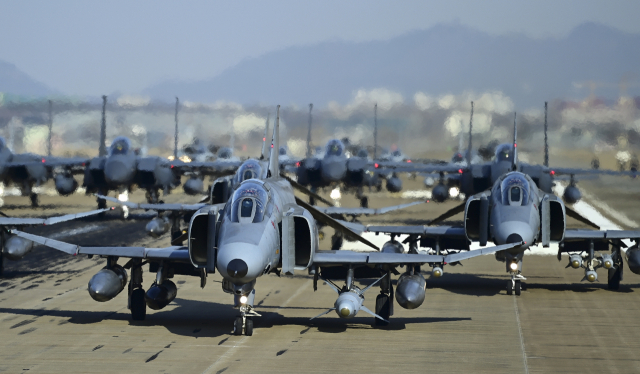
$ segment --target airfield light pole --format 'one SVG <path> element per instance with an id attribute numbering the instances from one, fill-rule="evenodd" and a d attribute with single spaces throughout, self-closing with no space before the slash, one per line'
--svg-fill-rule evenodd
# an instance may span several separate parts
<path id="1" fill-rule="evenodd" d="M 373 159 L 376 160 L 377 158 L 377 102 L 374 106 L 374 142 Z"/>
<path id="2" fill-rule="evenodd" d="M 48 130 L 48 135 L 47 152 L 48 156 L 52 156 L 52 149 L 51 145 L 52 137 L 52 125 L 53 121 L 52 114 L 52 100 L 48 100 L 49 119 Z"/>
<path id="3" fill-rule="evenodd" d="M 175 116 L 175 124 L 174 145 L 174 159 L 177 159 L 178 147 L 178 115 L 179 103 L 179 99 L 180 98 L 176 97 Z"/>
<path id="4" fill-rule="evenodd" d="M 547 108 L 548 104 L 549 103 L 545 102 L 545 106 L 544 127 L 544 166 L 547 167 L 549 166 L 549 152 L 548 143 L 547 132 L 548 128 L 547 115 Z"/>
<path id="5" fill-rule="evenodd" d="M 313 105 L 311 102 L 309 105 L 309 113 L 308 126 L 307 145 L 307 149 L 306 158 L 310 158 L 311 156 L 311 133 L 312 117 L 312 113 Z"/>
<path id="6" fill-rule="evenodd" d="M 103 102 L 102 113 L 101 128 L 100 133 L 99 156 L 101 157 L 106 156 L 106 147 L 105 142 L 106 144 L 106 111 L 107 97 L 108 96 L 104 95 L 102 96 Z"/>

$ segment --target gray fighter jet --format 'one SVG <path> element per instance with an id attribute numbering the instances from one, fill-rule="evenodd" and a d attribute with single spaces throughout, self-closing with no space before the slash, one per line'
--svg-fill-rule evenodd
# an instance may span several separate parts
<path id="1" fill-rule="evenodd" d="M 21 259 L 34 248 L 34 242 L 11 234 L 10 230 L 16 228 L 20 228 L 28 226 L 32 226 L 51 225 L 103 213 L 110 209 L 99 209 L 93 211 L 48 218 L 28 218 L 8 217 L 1 213 L 0 222 L 0 277 L 3 273 L 4 258 L 13 261 L 17 261 Z"/>
<path id="2" fill-rule="evenodd" d="M 369 159 L 368 154 L 365 149 L 347 158 L 344 142 L 338 139 L 328 140 L 322 155 L 311 155 L 311 126 L 312 120 L 311 111 L 314 105 L 310 104 L 309 119 L 309 127 L 307 139 L 307 151 L 306 158 L 295 162 L 295 173 L 299 184 L 310 187 L 311 191 L 316 192 L 318 188 L 334 186 L 340 186 L 346 190 L 355 190 L 357 199 L 359 197 L 361 207 L 368 207 L 368 197 L 364 195 L 364 188 L 381 186 L 381 179 L 386 179 L 386 189 L 390 192 L 398 192 L 402 190 L 402 182 L 395 172 L 386 173 L 382 175 L 372 168 L 377 164 L 377 118 L 374 122 L 374 152 L 373 159 Z M 399 166 L 405 162 L 387 161 L 386 166 Z M 314 203 L 312 198 L 309 203 Z"/>
<path id="3" fill-rule="evenodd" d="M 360 229 L 364 231 L 389 233 L 394 236 L 402 234 L 409 235 L 408 242 L 432 248 L 435 254 L 468 250 L 470 241 L 478 241 L 481 247 L 492 241 L 497 246 L 515 243 L 522 243 L 517 246 L 495 253 L 497 260 L 504 262 L 511 279 L 507 284 L 507 293 L 520 295 L 522 276 L 522 262 L 525 251 L 538 243 L 548 248 L 551 242 L 559 243 L 558 260 L 563 252 L 570 253 L 570 264 L 566 267 L 583 268 L 585 273 L 583 280 L 593 282 L 598 279 L 596 269 L 603 268 L 608 269 L 608 285 L 610 289 L 618 289 L 623 269 L 623 239 L 635 240 L 636 244 L 626 252 L 630 270 L 640 275 L 640 251 L 638 247 L 640 231 L 600 231 L 597 225 L 564 205 L 563 201 L 554 195 L 543 191 L 530 176 L 520 171 L 517 162 L 516 131 L 514 126 L 513 156 L 510 160 L 510 171 L 499 176 L 491 189 L 469 197 L 465 203 L 450 210 L 432 221 L 431 226 L 464 211 L 464 228 L 417 226 L 372 226 Z M 573 217 L 597 230 L 576 230 L 566 229 L 567 217 Z M 440 264 L 433 264 L 433 276 L 442 276 L 444 262 Z"/>
<path id="4" fill-rule="evenodd" d="M 279 176 L 278 145 L 279 115 L 275 125 L 269 168 L 271 176 L 265 180 L 249 179 L 242 182 L 225 205 L 207 205 L 196 212 L 191 218 L 188 233 L 188 247 L 147 248 L 131 247 L 84 247 L 57 241 L 13 230 L 14 234 L 71 254 L 101 255 L 107 258 L 107 265 L 89 281 L 89 292 L 96 301 L 105 301 L 113 298 L 127 286 L 127 269 L 131 269 L 131 277 L 128 284 L 129 306 L 134 320 L 144 320 L 147 306 L 153 309 L 162 309 L 176 297 L 178 287 L 169 279 L 175 274 L 198 275 L 204 288 L 207 273 L 220 272 L 223 290 L 233 295 L 234 305 L 241 312 L 234 322 L 234 334 L 253 335 L 253 317 L 259 316 L 254 307 L 257 281 L 261 276 L 282 271 L 285 275 L 292 275 L 295 270 L 308 270 L 315 278 L 314 287 L 320 279 L 326 280 L 338 294 L 335 305 L 326 312 L 335 311 L 340 318 L 352 318 L 361 310 L 374 315 L 376 324 L 386 324 L 392 312 L 393 287 L 389 277 L 402 265 L 406 271 L 398 280 L 395 296 L 401 307 L 412 309 L 421 305 L 425 297 L 426 282 L 417 270 L 420 264 L 458 261 L 456 256 L 409 254 L 384 251 L 378 252 L 319 251 L 316 219 L 377 250 L 373 244 L 294 196 L 292 187 L 287 180 Z M 377 278 L 375 284 L 380 284 L 381 292 L 377 297 L 375 311 L 370 311 L 364 304 L 364 292 L 371 287 L 360 289 L 356 284 L 356 278 Z M 150 271 L 156 273 L 154 284 L 145 292 L 142 286 L 142 262 L 150 264 Z M 523 243 L 513 243 L 491 249 L 497 251 L 517 247 Z M 345 278 L 345 286 L 337 287 L 330 279 Z M 131 258 L 124 267 L 117 263 L 120 257 Z M 480 255 L 482 251 L 473 251 L 464 255 Z"/>
<path id="5" fill-rule="evenodd" d="M 505 173 L 511 171 L 516 151 L 517 144 L 515 142 L 502 144 L 496 147 L 495 155 L 492 161 L 488 163 L 471 163 L 472 152 L 467 152 L 467 162 L 465 166 L 453 164 L 443 165 L 431 165 L 415 163 L 398 165 L 394 163 L 381 162 L 377 164 L 377 170 L 389 170 L 428 173 L 437 173 L 453 175 L 448 178 L 457 182 L 462 192 L 467 196 L 479 193 L 488 189 Z M 591 176 L 598 175 L 633 176 L 635 172 L 624 172 L 601 169 L 589 169 L 550 167 L 549 160 L 547 138 L 547 103 L 545 103 L 545 116 L 544 129 L 545 133 L 544 160 L 544 165 L 528 164 L 522 163 L 518 165 L 518 170 L 530 176 L 539 188 L 546 193 L 552 193 L 555 177 L 560 176 L 568 176 L 570 181 L 563 195 L 565 202 L 572 204 L 576 202 L 581 198 L 581 194 L 576 184 L 576 175 L 587 175 Z M 449 197 L 448 189 L 441 178 L 440 183 L 433 188 L 433 201 L 444 201 Z M 472 121 L 470 121 L 468 150 L 472 150 Z M 514 114 L 514 127 L 516 118 Z"/>

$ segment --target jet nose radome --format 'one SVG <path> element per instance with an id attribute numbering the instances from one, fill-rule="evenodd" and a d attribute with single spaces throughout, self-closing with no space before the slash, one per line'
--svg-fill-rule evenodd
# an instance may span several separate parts
<path id="1" fill-rule="evenodd" d="M 119 185 L 130 184 L 133 174 L 133 169 L 124 163 L 124 162 L 116 160 L 107 160 L 104 173 L 106 181 L 111 184 L 115 185 Z"/>
<path id="2" fill-rule="evenodd" d="M 246 276 L 248 272 L 248 266 L 245 261 L 239 259 L 235 259 L 228 263 L 227 268 L 227 273 L 230 277 L 235 278 L 242 278 Z"/>
<path id="3" fill-rule="evenodd" d="M 534 242 L 534 236 L 532 228 L 528 223 L 519 221 L 507 221 L 505 222 L 501 222 L 498 226 L 495 233 L 495 240 L 497 245 L 523 242 L 524 244 L 518 249 L 526 249 Z"/>
<path id="4" fill-rule="evenodd" d="M 346 162 L 330 162 L 324 161 L 322 167 L 322 175 L 324 180 L 331 182 L 336 182 L 341 180 L 345 177 L 346 173 Z"/>
<path id="5" fill-rule="evenodd" d="M 220 245 L 217 257 L 217 267 L 221 275 L 235 284 L 239 285 L 251 282 L 261 275 L 264 271 L 269 263 L 269 252 L 257 245 L 243 242 L 232 242 Z"/>

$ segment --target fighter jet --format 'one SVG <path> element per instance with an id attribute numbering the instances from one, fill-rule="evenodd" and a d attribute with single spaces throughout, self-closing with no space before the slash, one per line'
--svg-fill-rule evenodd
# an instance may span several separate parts
<path id="1" fill-rule="evenodd" d="M 400 165 L 381 162 L 377 165 L 377 170 L 390 170 L 429 173 L 445 173 L 459 176 L 451 178 L 458 181 L 461 190 L 467 197 L 489 189 L 503 174 L 512 170 L 512 162 L 515 156 L 517 143 L 505 143 L 496 147 L 495 155 L 492 161 L 488 163 L 472 163 L 470 159 L 472 152 L 467 153 L 468 157 L 466 168 L 455 165 L 428 165 L 413 163 Z M 552 193 L 555 177 L 562 176 L 570 176 L 570 182 L 563 195 L 563 199 L 570 205 L 580 200 L 581 194 L 576 184 L 576 175 L 597 175 L 634 176 L 635 172 L 624 172 L 601 169 L 589 169 L 550 167 L 549 160 L 547 138 L 547 103 L 545 103 L 545 126 L 544 165 L 518 163 L 518 170 L 530 176 L 539 188 L 546 193 Z M 448 189 L 442 181 L 433 189 L 433 201 L 444 201 L 449 197 Z M 472 121 L 470 121 L 469 138 L 468 150 L 472 150 Z M 514 126 L 516 119 L 514 114 Z"/>
<path id="2" fill-rule="evenodd" d="M 278 145 L 279 112 L 278 108 L 269 165 L 270 177 L 264 180 L 249 179 L 242 182 L 222 209 L 219 205 L 208 205 L 197 211 L 191 218 L 188 233 L 188 247 L 147 248 L 131 247 L 84 247 L 57 241 L 13 230 L 14 234 L 71 254 L 89 254 L 107 257 L 107 265 L 89 281 L 89 293 L 97 301 L 109 301 L 124 289 L 128 278 L 125 268 L 131 269 L 131 277 L 128 284 L 129 306 L 134 320 L 145 319 L 147 306 L 153 309 L 162 309 L 176 297 L 178 287 L 169 279 L 175 274 L 198 275 L 204 288 L 207 273 L 219 272 L 222 277 L 222 289 L 233 295 L 234 305 L 240 312 L 234 322 L 234 334 L 253 335 L 253 318 L 259 316 L 254 305 L 258 279 L 270 273 L 294 274 L 294 270 L 306 270 L 314 275 L 314 287 L 320 279 L 327 281 L 338 294 L 334 306 L 320 315 L 333 311 L 341 318 L 352 318 L 361 310 L 373 315 L 377 324 L 387 324 L 392 313 L 393 288 L 390 278 L 400 265 L 407 271 L 399 278 L 395 295 L 400 306 L 409 309 L 420 307 L 425 297 L 426 282 L 416 267 L 424 263 L 457 261 L 456 255 L 445 256 L 397 253 L 387 251 L 377 252 L 319 251 L 316 219 L 377 250 L 373 244 L 294 196 L 292 187 L 287 180 L 279 176 Z M 375 311 L 369 310 L 364 303 L 364 294 L 370 287 L 362 289 L 356 285 L 356 278 L 376 278 L 375 284 L 380 284 L 381 292 L 377 297 Z M 150 271 L 156 273 L 154 284 L 145 292 L 142 286 L 142 262 L 150 264 Z M 493 251 L 506 250 L 523 244 L 515 243 L 492 248 Z M 331 279 L 345 279 L 345 286 L 337 287 Z M 118 264 L 118 257 L 131 258 L 124 267 Z M 473 251 L 464 255 L 479 255 L 482 251 Z"/>
<path id="3" fill-rule="evenodd" d="M 20 227 L 46 225 L 51 225 L 103 213 L 110 209 L 99 209 L 93 211 L 48 218 L 28 218 L 8 217 L 0 212 L 0 238 L 1 242 L 0 253 L 0 277 L 3 273 L 3 264 L 5 258 L 12 261 L 17 261 L 21 259 L 35 247 L 33 242 L 11 234 L 9 230 Z"/>
<path id="4" fill-rule="evenodd" d="M 311 154 L 311 127 L 312 119 L 311 112 L 314 105 L 310 104 L 309 119 L 309 127 L 307 139 L 307 151 L 306 158 L 297 162 L 295 171 L 298 183 L 310 187 L 311 191 L 316 192 L 320 188 L 339 185 L 346 190 L 355 190 L 357 199 L 359 197 L 361 207 L 368 207 L 368 197 L 364 195 L 364 187 L 381 187 L 381 179 L 386 179 L 386 189 L 390 192 L 398 192 L 402 190 L 402 182 L 395 172 L 383 173 L 372 168 L 377 162 L 377 104 L 376 109 L 374 133 L 374 150 L 373 159 L 369 159 L 368 154 L 364 148 L 354 155 L 347 157 L 344 143 L 338 139 L 332 139 L 328 141 L 321 156 Z M 398 166 L 405 162 L 387 161 L 386 166 Z M 313 199 L 309 202 L 313 205 Z"/>
<path id="5" fill-rule="evenodd" d="M 510 160 L 512 170 L 499 176 L 490 189 L 469 197 L 466 202 L 450 210 L 432 221 L 431 226 L 464 211 L 464 228 L 416 226 L 373 226 L 361 229 L 362 231 L 383 232 L 395 235 L 405 234 L 411 236 L 407 241 L 413 243 L 420 242 L 423 246 L 432 248 L 436 254 L 468 250 L 470 241 L 478 241 L 480 246 L 484 246 L 490 241 L 499 246 L 516 243 L 520 244 L 507 250 L 495 252 L 496 259 L 505 263 L 511 278 L 507 285 L 507 294 L 520 295 L 522 287 L 520 282 L 527 279 L 522 275 L 522 262 L 525 251 L 538 243 L 548 248 L 552 241 L 559 243 L 558 260 L 563 252 L 570 253 L 570 267 L 584 269 L 584 280 L 595 282 L 598 277 L 596 270 L 602 268 L 608 269 L 608 285 L 610 289 L 618 289 L 622 276 L 624 239 L 633 239 L 636 243 L 626 254 L 630 269 L 640 275 L 640 251 L 638 247 L 640 231 L 600 231 L 597 225 L 568 207 L 556 195 L 542 191 L 532 178 L 518 168 L 516 140 L 517 132 L 514 125 L 513 156 Z M 572 230 L 566 228 L 567 217 L 571 217 L 596 229 L 594 230 Z M 445 263 L 433 264 L 432 274 L 437 277 L 442 275 Z"/>

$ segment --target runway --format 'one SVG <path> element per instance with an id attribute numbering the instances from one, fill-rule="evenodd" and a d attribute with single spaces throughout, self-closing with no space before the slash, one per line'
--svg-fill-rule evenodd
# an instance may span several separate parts
<path id="1" fill-rule="evenodd" d="M 221 290 L 219 275 L 210 275 L 205 289 L 200 289 L 199 278 L 175 276 L 179 296 L 162 311 L 149 311 L 144 322 L 130 322 L 125 292 L 109 302 L 97 303 L 86 292 L 88 279 L 104 266 L 104 259 L 69 256 L 39 247 L 19 262 L 7 262 L 6 278 L 0 280 L 0 372 L 72 373 L 111 372 L 203 373 L 270 372 L 442 372 L 464 373 L 605 372 L 640 372 L 639 345 L 640 276 L 626 270 L 619 292 L 608 291 L 605 283 L 581 283 L 582 270 L 565 269 L 566 261 L 559 262 L 554 256 L 525 256 L 526 287 L 520 297 L 506 296 L 504 265 L 488 255 L 462 262 L 464 266 L 446 267 L 443 278 L 428 279 L 427 300 L 418 310 L 404 310 L 396 304 L 390 327 L 372 328 L 373 318 L 362 312 L 352 320 L 340 320 L 332 313 L 312 321 L 308 320 L 333 306 L 336 294 L 327 286 L 320 285 L 314 293 L 311 278 L 302 272 L 291 278 L 272 275 L 258 279 L 256 301 L 258 316 L 253 337 L 230 335 L 235 314 L 230 296 Z M 124 222 L 112 212 L 106 217 L 29 230 L 85 245 L 130 245 L 167 246 L 167 238 L 150 239 L 141 232 L 149 217 L 143 212 Z M 63 197 L 42 197 L 42 203 L 51 207 L 51 212 L 19 208 L 27 205 L 27 198 L 7 196 L 3 213 L 60 215 L 80 208 L 92 209 L 95 199 L 87 197 L 72 198 L 68 208 Z M 427 204 L 385 217 L 385 222 L 419 224 L 442 213 L 459 202 Z M 632 220 L 638 220 L 637 210 L 622 191 L 606 203 L 618 208 Z M 373 200 L 375 207 L 405 202 L 382 193 Z M 367 291 L 365 305 L 373 309 L 377 288 Z M 168 195 L 167 202 L 196 200 L 181 194 Z M 143 201 L 143 194 L 138 191 L 130 196 L 132 201 Z M 151 284 L 155 274 L 145 273 L 145 288 Z M 381 222 L 381 217 L 367 217 L 365 222 Z M 406 182 L 411 189 L 419 188 L 418 182 Z M 82 232 L 82 227 L 99 227 Z M 321 246 L 329 246 L 327 236 Z M 343 205 L 351 204 L 346 196 Z"/>

